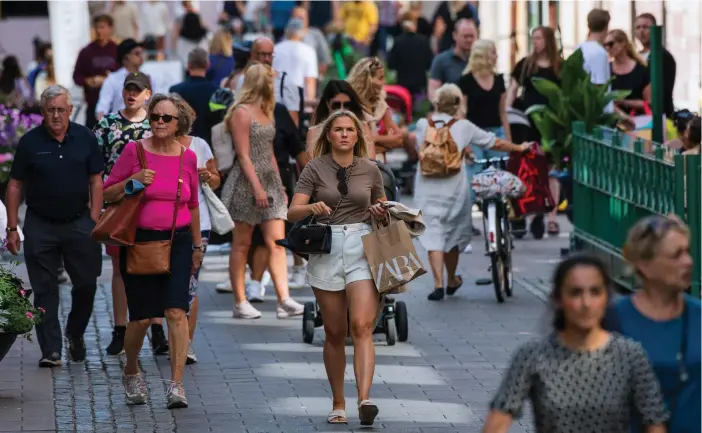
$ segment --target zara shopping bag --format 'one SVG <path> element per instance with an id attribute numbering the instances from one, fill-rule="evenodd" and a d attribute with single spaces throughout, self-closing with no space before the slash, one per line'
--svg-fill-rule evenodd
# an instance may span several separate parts
<path id="1" fill-rule="evenodd" d="M 391 221 L 385 226 L 374 220 L 374 231 L 362 237 L 363 248 L 375 283 L 378 290 L 382 295 L 392 289 L 404 285 L 427 272 L 419 259 L 405 221 Z"/>

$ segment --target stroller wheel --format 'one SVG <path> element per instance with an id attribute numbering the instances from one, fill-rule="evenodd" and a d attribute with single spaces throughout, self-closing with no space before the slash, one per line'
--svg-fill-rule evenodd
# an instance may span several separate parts
<path id="1" fill-rule="evenodd" d="M 302 325 L 303 341 L 308 344 L 312 343 L 314 338 L 315 322 L 315 313 L 316 309 L 313 302 L 307 302 L 304 306 Z"/>
<path id="2" fill-rule="evenodd" d="M 396 323 L 394 317 L 385 319 L 385 325 L 386 341 L 388 346 L 394 346 L 398 338 L 398 332 Z"/>
<path id="3" fill-rule="evenodd" d="M 397 329 L 398 341 L 402 342 L 406 342 L 408 339 L 408 325 L 407 308 L 405 302 L 401 301 L 397 301 L 395 304 L 395 318 Z"/>

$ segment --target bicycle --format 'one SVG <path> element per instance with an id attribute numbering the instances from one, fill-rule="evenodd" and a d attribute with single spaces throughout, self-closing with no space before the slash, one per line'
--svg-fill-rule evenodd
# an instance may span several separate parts
<path id="1" fill-rule="evenodd" d="M 499 303 L 504 303 L 506 297 L 511 297 L 513 293 L 512 254 L 513 246 L 511 228 L 509 218 L 509 202 L 506 197 L 497 195 L 479 199 L 479 207 L 482 213 L 483 229 L 485 236 L 485 247 L 486 255 L 490 257 L 490 267 L 492 278 L 481 279 L 475 282 L 479 285 L 493 284 L 496 297 Z M 485 164 L 485 169 L 495 166 L 495 168 L 504 170 L 509 156 L 484 159 L 473 159 L 474 164 Z"/>

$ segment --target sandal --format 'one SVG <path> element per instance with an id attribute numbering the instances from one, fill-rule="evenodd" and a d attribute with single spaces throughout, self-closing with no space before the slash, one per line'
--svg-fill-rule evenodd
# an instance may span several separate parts
<path id="1" fill-rule="evenodd" d="M 439 301 L 444 299 L 444 289 L 442 288 L 435 288 L 433 292 L 428 295 L 427 298 L 430 301 Z"/>
<path id="2" fill-rule="evenodd" d="M 455 294 L 456 291 L 461 287 L 463 283 L 463 279 L 460 275 L 456 275 L 456 278 L 460 281 L 458 285 L 454 286 L 447 286 L 446 290 L 446 294 L 450 296 Z"/>
<path id="3" fill-rule="evenodd" d="M 335 409 L 330 412 L 327 417 L 327 422 L 330 424 L 348 424 L 348 420 L 346 416 L 346 411 L 343 409 Z"/>
<path id="4" fill-rule="evenodd" d="M 557 221 L 549 221 L 547 225 L 547 231 L 549 235 L 556 235 L 560 234 L 560 227 Z"/>
<path id="5" fill-rule="evenodd" d="M 378 408 L 372 401 L 368 400 L 364 400 L 359 403 L 358 408 L 360 423 L 363 426 L 369 426 L 373 425 L 375 419 L 379 412 Z"/>

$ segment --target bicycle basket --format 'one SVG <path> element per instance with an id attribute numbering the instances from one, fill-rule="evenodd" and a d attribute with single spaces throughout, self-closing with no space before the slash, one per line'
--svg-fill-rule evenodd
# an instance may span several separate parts
<path id="1" fill-rule="evenodd" d="M 516 176 L 506 171 L 497 169 L 490 167 L 489 168 L 473 176 L 471 183 L 471 187 L 479 198 L 501 197 L 512 198 L 517 198 L 522 196 L 526 192 L 526 187 L 522 181 Z"/>

